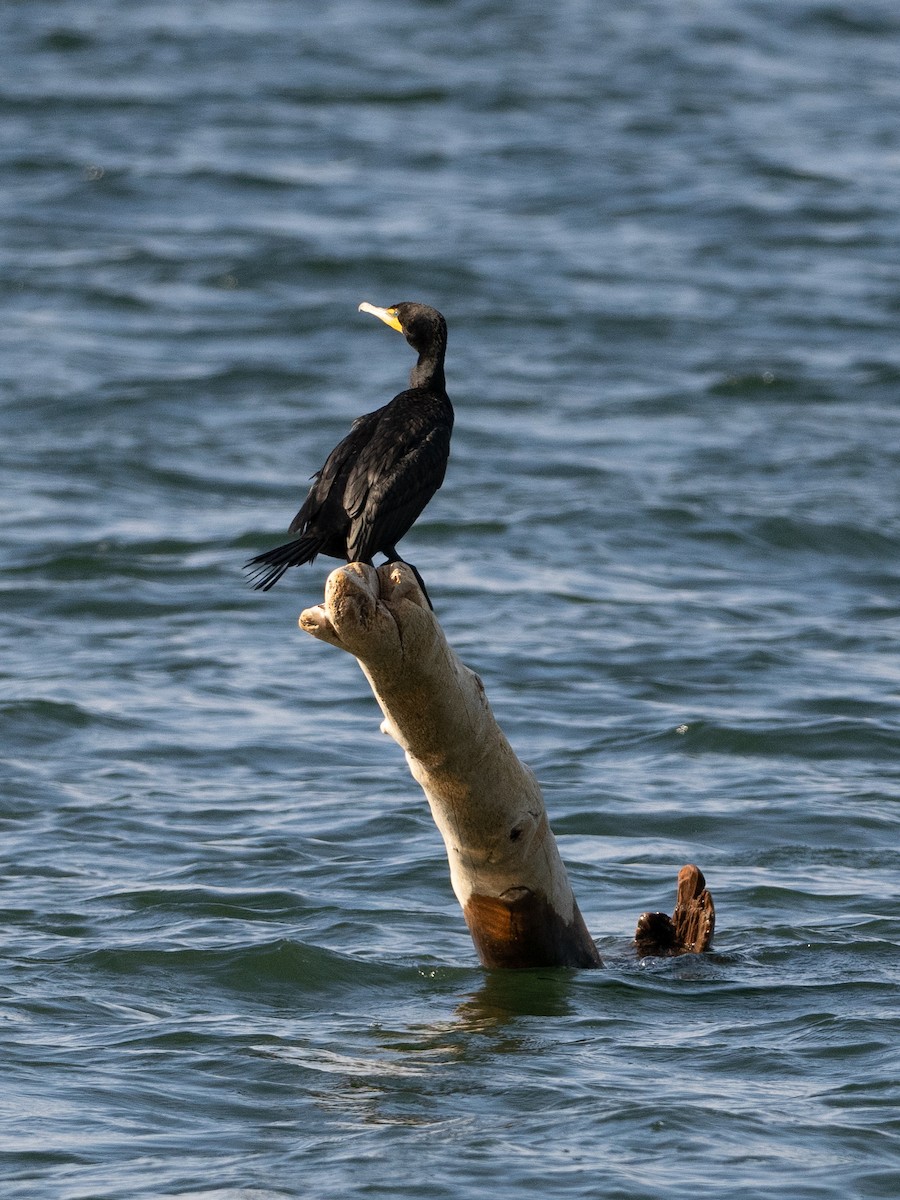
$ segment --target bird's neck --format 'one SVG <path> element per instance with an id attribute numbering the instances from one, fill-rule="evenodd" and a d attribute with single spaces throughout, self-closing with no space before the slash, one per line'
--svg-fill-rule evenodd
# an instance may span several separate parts
<path id="1" fill-rule="evenodd" d="M 417 362 L 411 371 L 409 381 L 411 389 L 422 388 L 442 392 L 446 391 L 444 368 L 444 355 L 442 347 L 439 352 L 433 351 L 427 351 L 420 354 Z"/>

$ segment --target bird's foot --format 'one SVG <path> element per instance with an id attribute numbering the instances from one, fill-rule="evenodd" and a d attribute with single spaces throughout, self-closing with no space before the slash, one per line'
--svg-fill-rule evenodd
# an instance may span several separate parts
<path id="1" fill-rule="evenodd" d="M 395 587 L 394 595 L 398 598 L 402 596 L 413 596 L 416 584 L 421 592 L 429 608 L 433 613 L 434 607 L 421 574 L 415 566 L 400 557 L 390 559 L 388 566 L 393 567 L 399 565 L 407 568 L 413 575 L 415 579 L 415 585 L 409 578 L 404 579 L 403 572 L 392 572 L 391 577 Z"/>

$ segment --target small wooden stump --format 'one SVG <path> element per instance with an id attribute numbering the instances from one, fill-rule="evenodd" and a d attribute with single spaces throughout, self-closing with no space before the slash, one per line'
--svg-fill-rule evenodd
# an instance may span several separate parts
<path id="1" fill-rule="evenodd" d="M 646 912 L 639 917 L 635 938 L 635 947 L 640 957 L 657 956 L 672 956 L 690 953 L 702 953 L 711 949 L 715 923 L 715 907 L 703 874 L 697 866 L 690 864 L 682 867 L 678 876 L 676 904 L 671 917 L 662 912 Z"/>

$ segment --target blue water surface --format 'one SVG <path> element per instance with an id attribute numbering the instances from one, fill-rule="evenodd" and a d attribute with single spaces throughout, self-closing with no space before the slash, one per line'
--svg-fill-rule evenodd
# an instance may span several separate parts
<path id="1" fill-rule="evenodd" d="M 524 1195 L 632 1200 L 894 1200 L 900 1193 L 900 722 L 900 71 L 900 11 L 889 0 L 634 0 L 629 4 L 477 0 L 178 0 L 20 0 L 4 6 L 0 44 L 0 583 L 1 1193 L 10 1200 L 520 1199 Z M 412 363 L 407 345 L 355 308 L 410 299 L 436 304 L 449 322 L 448 385 L 458 416 L 447 482 L 401 547 L 423 573 L 449 640 L 477 672 L 516 751 L 537 771 L 579 902 L 607 965 L 602 972 L 481 970 L 451 889 L 440 837 L 355 663 L 297 630 L 299 610 L 319 601 L 331 560 L 298 570 L 265 596 L 246 587 L 241 563 L 281 539 L 313 472 L 353 419 L 398 392 Z M 629 944 L 639 912 L 671 906 L 677 868 L 690 860 L 704 868 L 719 910 L 713 955 L 639 962 Z"/>

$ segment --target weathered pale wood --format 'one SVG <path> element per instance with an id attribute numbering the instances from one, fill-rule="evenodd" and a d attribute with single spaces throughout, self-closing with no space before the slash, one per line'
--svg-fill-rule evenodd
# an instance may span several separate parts
<path id="1" fill-rule="evenodd" d="M 382 729 L 404 749 L 411 772 L 425 793 L 446 846 L 452 883 L 482 963 L 490 967 L 600 967 L 602 961 L 578 908 L 548 820 L 540 787 L 531 771 L 518 760 L 492 714 L 480 680 L 452 651 L 411 567 L 397 562 L 376 568 L 352 562 L 333 572 L 327 580 L 324 604 L 303 611 L 299 625 L 311 635 L 356 657 L 384 714 Z M 696 866 L 684 866 L 679 874 L 677 904 L 672 918 L 662 913 L 645 913 L 640 919 L 634 944 L 641 955 L 666 955 L 706 951 L 711 945 L 716 912 L 702 874 Z"/>
<path id="2" fill-rule="evenodd" d="M 479 678 L 461 662 L 449 644 L 407 564 L 393 563 L 377 568 L 354 562 L 333 572 L 327 581 L 324 605 L 304 610 L 299 625 L 313 636 L 356 656 L 384 714 L 383 728 L 405 751 L 410 770 L 425 792 L 448 853 L 452 883 L 483 965 L 492 967 L 601 966 L 601 960 L 580 913 L 547 818 L 541 790 L 533 774 L 516 757 L 493 716 Z"/>

